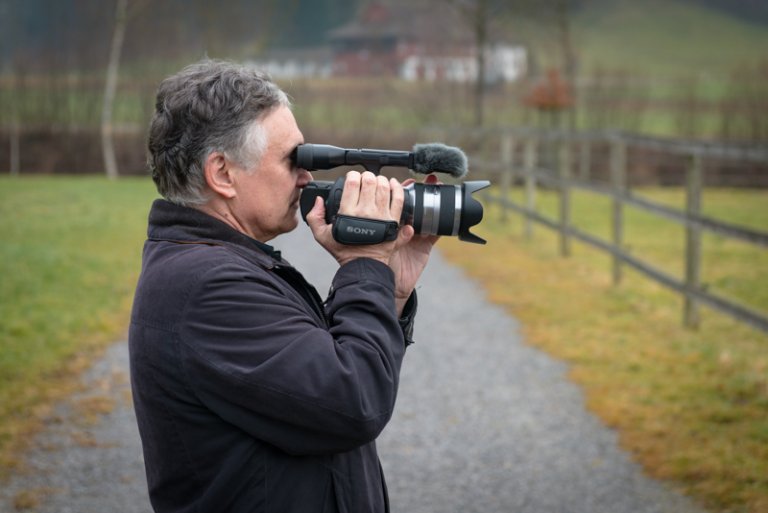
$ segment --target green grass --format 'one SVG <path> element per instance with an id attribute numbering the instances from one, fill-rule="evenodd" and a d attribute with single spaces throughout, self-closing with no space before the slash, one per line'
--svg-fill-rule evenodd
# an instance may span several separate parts
<path id="1" fill-rule="evenodd" d="M 133 289 L 140 267 L 140 252 L 146 229 L 146 217 L 151 200 L 156 194 L 149 178 L 109 181 L 104 178 L 36 177 L 14 179 L 0 177 L 0 274 L 3 278 L 0 282 L 0 420 L 0 459 L 9 462 L 19 435 L 33 426 L 39 409 L 69 388 L 68 377 L 87 363 L 89 353 L 124 336 Z"/>
<path id="2" fill-rule="evenodd" d="M 101 119 L 102 99 L 103 91 L 84 88 L 65 89 L 48 84 L 37 84 L 32 86 L 20 86 L 16 88 L 0 88 L 0 105 L 3 109 L 0 113 L 0 123 L 10 124 L 16 115 L 22 124 L 42 126 L 51 125 L 69 125 L 98 127 Z M 142 126 L 146 124 L 152 107 L 151 91 L 134 88 L 124 88 L 116 97 L 113 109 L 113 121 L 119 124 L 126 125 Z"/>
<path id="3" fill-rule="evenodd" d="M 502 223 L 499 209 L 492 206 L 476 232 L 488 240 L 488 246 L 475 246 L 445 239 L 439 243 L 450 259 L 485 284 L 491 300 L 503 305 L 521 321 L 526 341 L 569 363 L 572 378 L 585 389 L 589 408 L 619 432 L 621 442 L 651 475 L 662 478 L 714 511 L 759 513 L 768 509 L 768 335 L 703 306 L 701 310 L 702 323 L 698 332 L 682 327 L 682 298 L 626 267 L 621 285 L 611 284 L 611 259 L 598 251 L 574 241 L 571 258 L 559 257 L 557 235 L 537 224 L 532 241 L 524 238 L 522 222 L 515 214 Z M 708 236 L 704 242 L 704 279 L 713 291 L 730 297 L 768 313 L 768 251 Z M 681 277 L 683 231 L 670 222 L 627 208 L 627 241 L 635 254 Z M 768 225 L 767 191 L 707 189 L 704 195 L 704 213 L 765 230 Z M 610 203 L 587 193 L 574 195 L 574 222 L 585 231 L 608 239 Z M 680 189 L 643 189 L 635 192 L 668 204 L 681 206 L 684 194 Z M 557 201 L 551 192 L 539 194 L 539 211 L 554 219 Z"/>

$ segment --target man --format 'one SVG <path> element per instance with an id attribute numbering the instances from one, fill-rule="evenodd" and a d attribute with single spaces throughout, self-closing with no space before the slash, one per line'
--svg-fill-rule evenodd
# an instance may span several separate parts
<path id="1" fill-rule="evenodd" d="M 285 94 L 263 74 L 225 62 L 203 61 L 185 69 L 160 84 L 148 142 L 153 179 L 164 199 L 153 203 L 130 327 L 131 378 L 152 506 L 159 512 L 388 512 L 386 489 L 374 442 L 392 415 L 405 348 L 410 341 L 416 304 L 414 288 L 437 238 L 415 236 L 411 226 L 401 226 L 396 241 L 364 246 L 344 246 L 334 241 L 320 198 L 307 217 L 314 239 L 340 263 L 325 304 L 312 286 L 266 242 L 296 227 L 300 191 L 312 178 L 306 170 L 297 168 L 292 153 L 304 141 Z M 396 181 L 354 171 L 348 173 L 339 213 L 368 219 L 399 220 L 404 198 L 403 186 Z"/>

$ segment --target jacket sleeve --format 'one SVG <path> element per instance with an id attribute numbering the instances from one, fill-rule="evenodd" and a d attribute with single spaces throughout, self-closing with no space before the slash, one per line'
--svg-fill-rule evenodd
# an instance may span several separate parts
<path id="1" fill-rule="evenodd" d="M 233 263 L 217 267 L 200 278 L 198 290 L 190 294 L 178 334 L 183 372 L 195 394 L 214 413 L 257 438 L 292 454 L 329 454 L 350 450 L 375 439 L 391 417 L 397 392 L 400 368 L 405 349 L 404 332 L 395 314 L 393 274 L 386 265 L 369 259 L 357 259 L 341 267 L 335 277 L 326 308 L 330 321 L 330 329 L 318 324 L 305 305 L 265 271 L 255 272 Z"/>

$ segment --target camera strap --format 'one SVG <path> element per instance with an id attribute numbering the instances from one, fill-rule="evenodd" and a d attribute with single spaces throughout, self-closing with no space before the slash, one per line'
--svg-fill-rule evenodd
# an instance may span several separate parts
<path id="1" fill-rule="evenodd" d="M 337 242 L 347 245 L 364 245 L 377 244 L 386 241 L 391 241 L 396 239 L 399 226 L 397 222 L 363 218 L 343 215 L 338 215 L 333 223 L 332 235 Z"/>

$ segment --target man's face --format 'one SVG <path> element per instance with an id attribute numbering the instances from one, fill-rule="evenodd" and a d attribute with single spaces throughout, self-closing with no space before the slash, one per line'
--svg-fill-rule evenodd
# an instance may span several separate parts
<path id="1" fill-rule="evenodd" d="M 233 212 L 237 217 L 240 224 L 254 239 L 265 242 L 281 234 L 294 230 L 298 223 L 297 214 L 301 189 L 313 179 L 308 171 L 296 167 L 291 156 L 295 148 L 304 141 L 290 108 L 281 106 L 269 113 L 262 121 L 262 125 L 267 135 L 267 143 L 265 152 L 254 170 L 237 170 L 237 195 L 234 199 Z"/>

